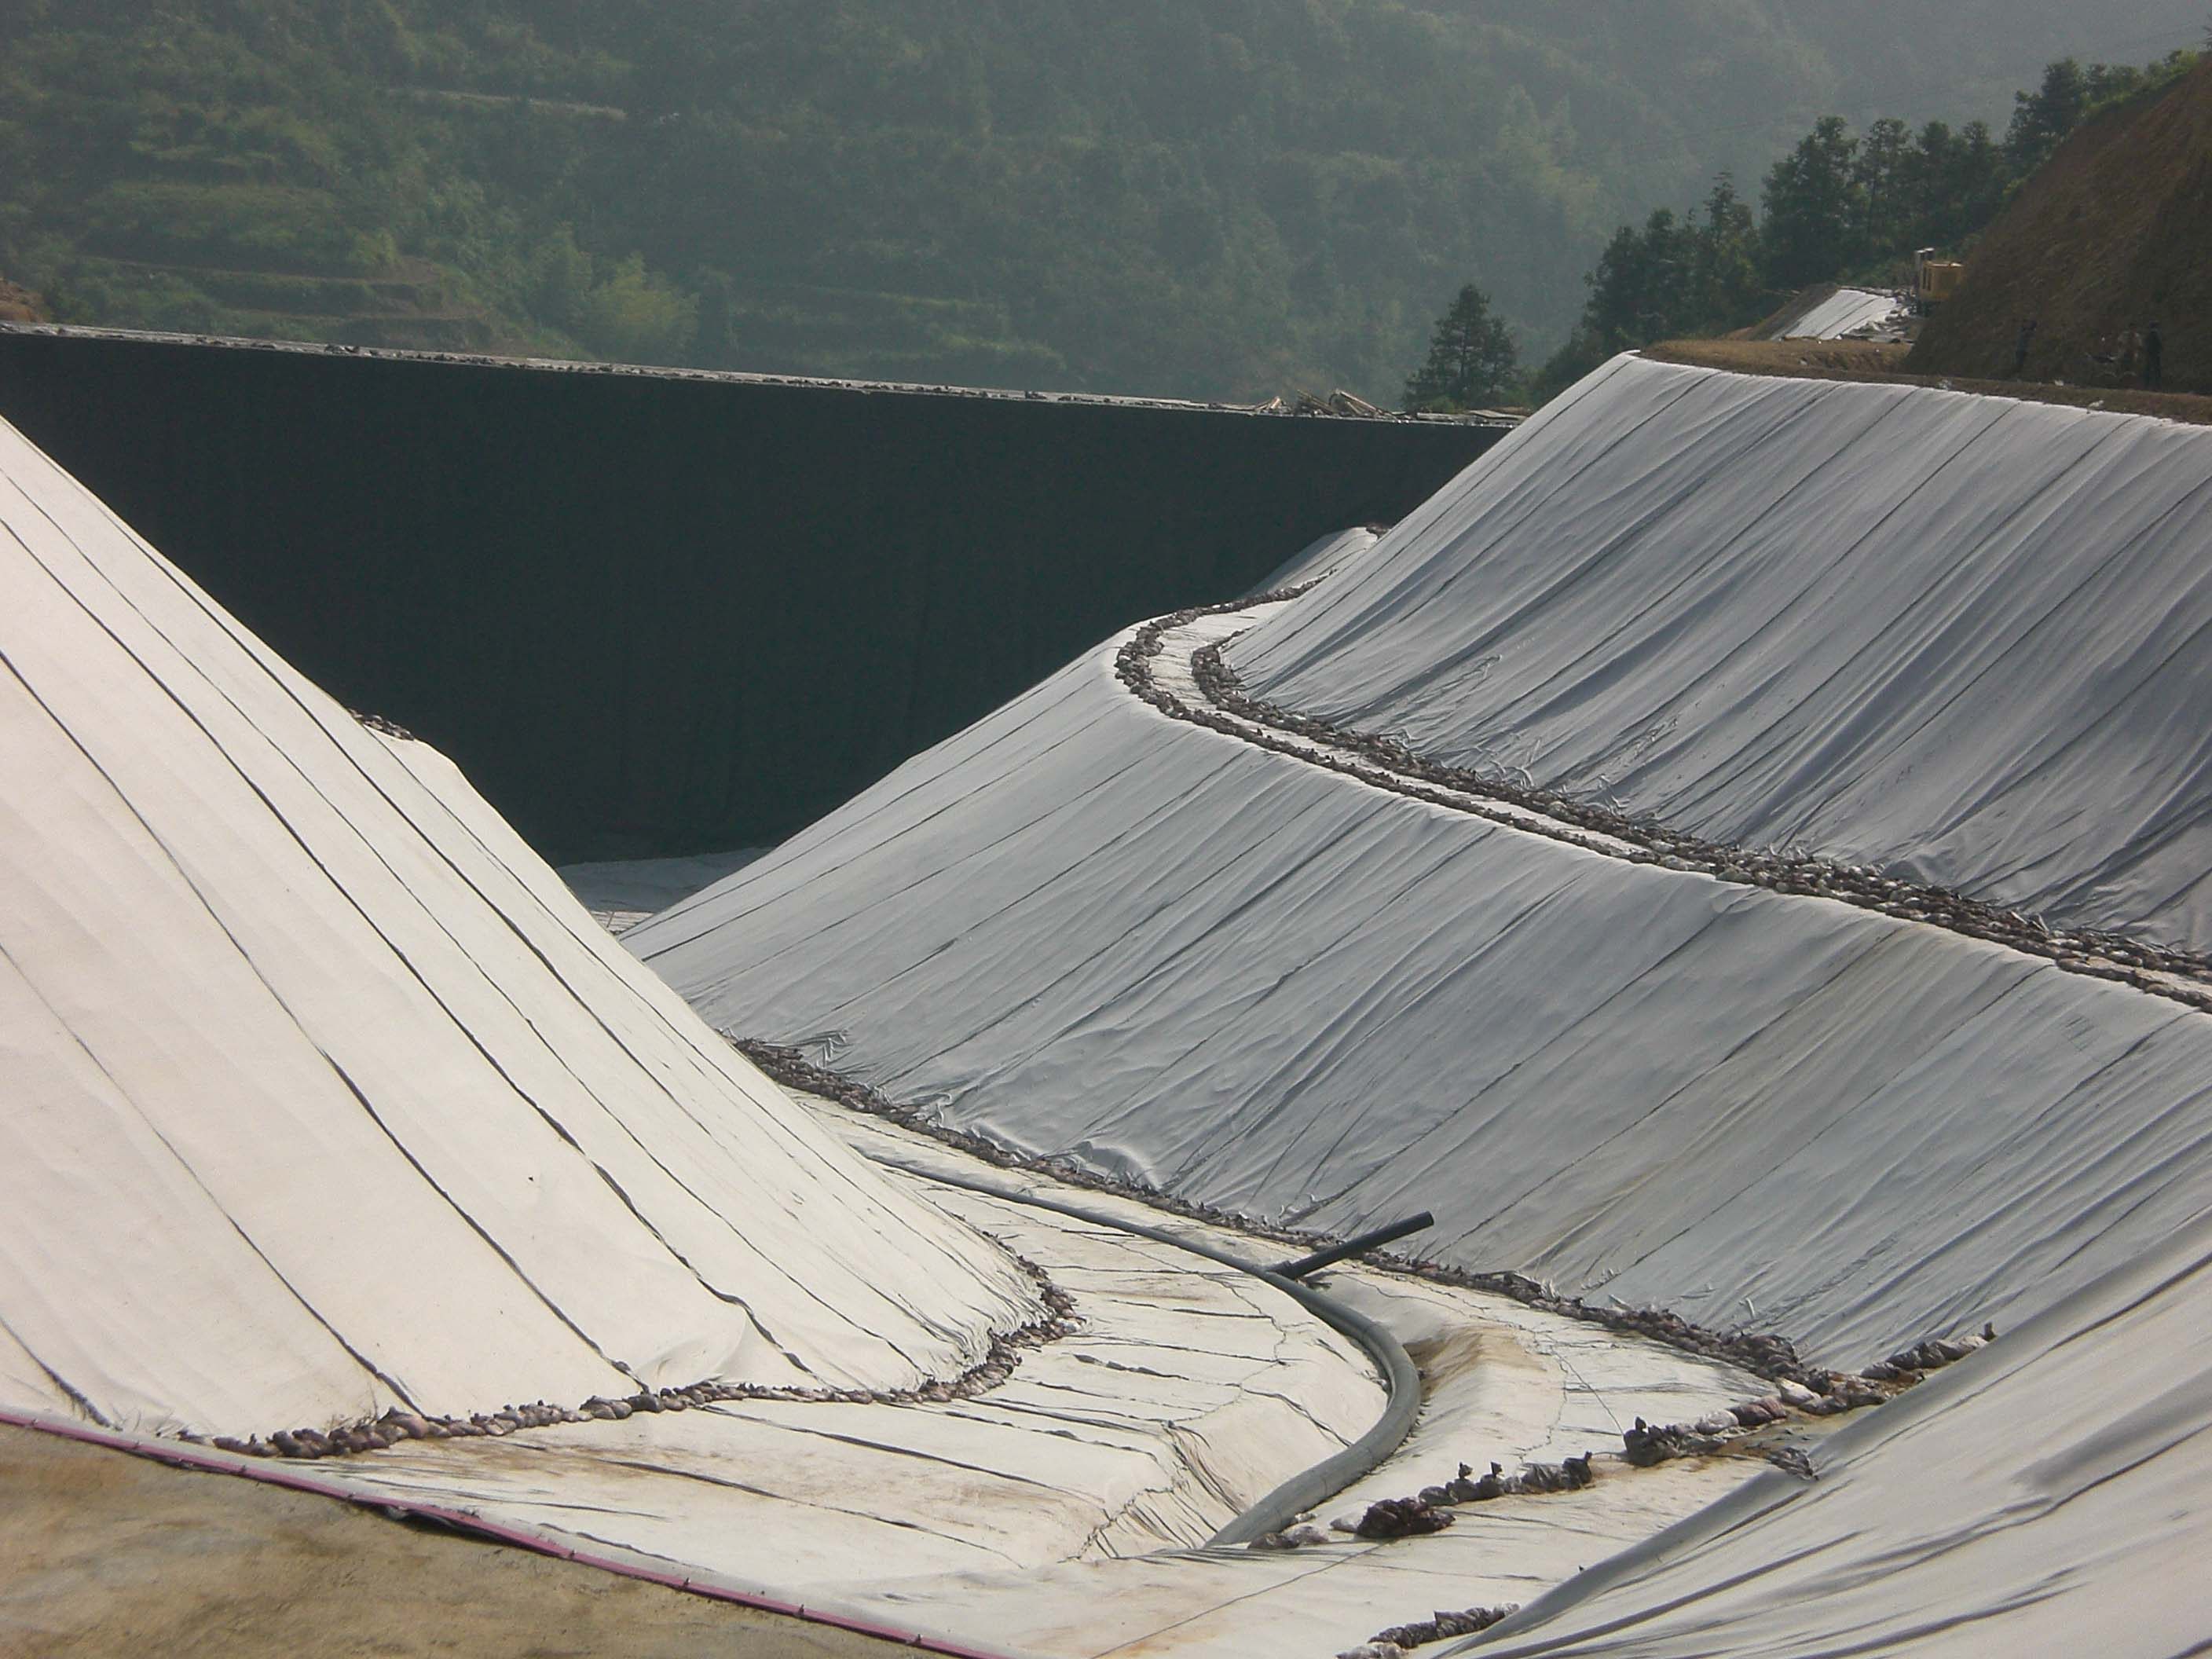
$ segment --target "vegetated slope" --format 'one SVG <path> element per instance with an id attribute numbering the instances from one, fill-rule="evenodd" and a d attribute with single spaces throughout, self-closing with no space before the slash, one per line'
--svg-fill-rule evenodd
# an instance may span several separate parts
<path id="1" fill-rule="evenodd" d="M 1908 1336 L 2036 1308 L 2120 1261 L 2203 1205 L 2212 1020 L 2164 1000 L 1914 922 L 1596 854 L 1371 788 L 1228 737 L 1164 720 L 1113 680 L 1108 653 L 1079 662 L 738 874 L 625 936 L 719 1029 L 823 1048 L 835 1064 L 961 1127 L 1207 1202 L 1343 1232 L 1425 1206 L 1440 1218 L 1422 1248 L 1463 1266 L 1537 1272 L 1574 1291 L 1666 1303 L 1718 1324 L 1753 1318 L 1827 1360 L 1859 1360 Z M 1625 489 L 1577 487 L 1589 453 L 1638 448 L 1634 475 L 1728 491 L 1681 457 L 1712 431 L 1774 428 L 1778 397 L 1820 403 L 1831 389 L 1710 374 L 1675 382 L 1673 413 L 1655 416 L 1648 394 L 1674 372 L 1629 364 L 1583 389 L 1580 421 L 1550 414 L 1281 616 L 1337 617 L 1482 521 L 1495 493 L 1522 504 L 1525 538 L 1572 537 L 1590 503 Z M 2172 605 L 2156 516 L 2100 519 L 2097 544 Z M 1398 658 L 1458 665 L 1437 683 L 1478 686 L 1497 670 L 1450 636 L 1401 641 Z M 1808 420 L 1781 451 L 1808 472 L 1850 447 L 1850 429 Z M 1955 459 L 1946 477 L 1967 511 L 1980 473 L 2009 477 L 2014 460 L 1996 446 Z M 2147 446 L 2127 475 L 2149 495 L 2171 429 L 2138 421 L 2115 436 Z M 2095 794 L 2085 797 L 2124 866 L 2141 820 Z M 2009 404 L 1913 393 L 1940 413 L 2009 421 Z M 1895 455 L 1928 465 L 1929 436 L 1899 420 Z M 2133 627 L 2126 592 L 2106 594 L 2112 629 Z M 1435 615 L 1477 599 L 1474 586 L 1425 600 Z M 1333 648 L 1353 656 L 1368 638 L 1346 628 Z"/>
<path id="2" fill-rule="evenodd" d="M 962 1371 L 1037 1307 L 1035 1286 L 1003 1251 L 883 1182 L 818 1130 L 615 946 L 440 756 L 371 732 L 284 665 L 14 431 L 0 428 L 0 1401 L 136 1427 L 247 1434 L 405 1409 L 456 1415 L 706 1381 L 895 1388 Z"/>
<path id="3" fill-rule="evenodd" d="M 150 17 L 137 0 L 7 0 L 10 49 L 0 70 L 0 264 L 49 283 L 64 319 L 395 344 L 506 346 L 714 367 L 1092 390 L 1261 398 L 1300 382 L 1389 397 L 1418 361 L 1431 319 L 1463 282 L 1478 280 L 1539 351 L 1563 332 L 1582 295 L 1581 270 L 1610 226 L 1650 201 L 1684 199 L 1723 167 L 1748 179 L 1815 112 L 1905 85 L 1884 31 L 1767 0 L 1680 0 L 1569 12 L 1379 0 L 1099 7 L 1064 0 L 757 0 L 757 3 L 531 6 L 516 0 L 184 0 Z M 2003 0 L 2008 27 L 1991 32 L 1989 1 L 1913 18 L 1908 62 L 1939 64 L 1928 114 L 1996 113 L 2021 70 L 2018 43 L 2084 51 L 2195 18 L 2191 0 L 2147 0 L 2120 30 L 2051 0 Z"/>
<path id="4" fill-rule="evenodd" d="M 2212 740 L 2202 716 L 2212 684 L 2201 642 L 2212 624 L 2212 432 L 2153 420 L 1911 387 L 1744 377 L 1620 358 L 1526 425 L 1342 582 L 1257 627 L 1227 653 L 1255 696 L 1360 730 L 1395 733 L 1425 757 L 1514 773 L 1576 798 L 1605 800 L 1720 842 L 1809 848 L 2075 925 L 2127 929 L 2200 949 L 2212 944 Z"/>
<path id="5" fill-rule="evenodd" d="M 1991 376 L 2011 372 L 2017 332 L 2023 319 L 2039 321 L 2026 372 L 2029 377 L 2081 382 L 2116 379 L 2091 356 L 2112 352 L 2122 332 L 2159 321 L 2165 341 L 2165 385 L 2174 390 L 2212 391 L 2212 62 L 2209 60 L 2161 93 L 2112 110 L 2072 135 L 2027 183 L 1977 246 L 1961 293 L 1929 319 L 1907 365 L 1915 373 Z"/>

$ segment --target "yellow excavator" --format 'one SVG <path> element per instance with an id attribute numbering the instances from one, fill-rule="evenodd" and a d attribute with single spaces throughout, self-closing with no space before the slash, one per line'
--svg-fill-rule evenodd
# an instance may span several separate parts
<path id="1" fill-rule="evenodd" d="M 1934 247 L 1917 249 L 1914 255 L 1914 309 L 1921 314 L 1928 314 L 1954 295 L 1966 274 L 1966 267 L 1963 261 L 1936 259 Z"/>

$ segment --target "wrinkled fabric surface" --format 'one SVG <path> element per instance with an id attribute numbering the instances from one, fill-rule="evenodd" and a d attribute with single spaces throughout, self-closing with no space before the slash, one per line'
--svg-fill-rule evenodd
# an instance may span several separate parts
<path id="1" fill-rule="evenodd" d="M 246 1434 L 366 1418 L 395 1406 L 447 1415 L 707 1381 L 899 1389 L 976 1364 L 993 1335 L 1036 1316 L 1036 1287 L 1006 1253 L 880 1177 L 817 1127 L 615 945 L 440 756 L 367 730 L 269 652 L 10 428 L 0 424 L 0 1400 L 137 1429 Z"/>
<path id="2" fill-rule="evenodd" d="M 1844 337 L 1856 331 L 1884 323 L 1902 308 L 1896 295 L 1884 291 L 1841 287 L 1772 329 L 1765 337 L 1771 339 L 1832 339 Z"/>
<path id="3" fill-rule="evenodd" d="M 1603 856 L 1399 797 L 1157 714 L 1114 680 L 1108 646 L 750 867 L 624 936 L 718 1028 L 797 1045 L 953 1125 L 1227 1208 L 1346 1234 L 1427 1207 L 1438 1218 L 1421 1251 L 1472 1268 L 1525 1270 L 1583 1295 L 1668 1304 L 1706 1324 L 1779 1330 L 1822 1363 L 1863 1363 L 1911 1338 L 2012 1318 L 2121 1262 L 2206 1203 L 2203 1145 L 2212 1127 L 2212 1020 L 2178 1004 L 1915 922 Z"/>
<path id="4" fill-rule="evenodd" d="M 1778 1471 L 1555 1591 L 1466 1650 L 1691 1659 L 1691 1656 L 2203 1652 L 2212 1601 L 2202 1575 L 2212 1273 L 2212 1018 L 2182 1004 L 1917 922 L 1613 857 L 1400 796 L 1155 712 L 1115 681 L 1112 641 L 761 860 L 627 936 L 715 1025 L 793 1043 L 956 1126 L 1203 1201 L 1340 1233 L 1430 1207 L 1425 1255 L 1790 1336 L 1812 1362 L 1860 1366 L 1918 1338 L 1999 1325 L 1998 1340 L 1811 1449 L 1811 1480 Z M 1715 835 L 1807 842 L 2066 916 L 2201 941 L 2205 891 L 2201 820 L 2208 433 L 1932 392 L 1751 380 L 1620 361 L 1578 387 L 1410 520 L 1230 652 L 1261 693 L 1466 760 L 1516 764 Z"/>
<path id="5" fill-rule="evenodd" d="M 1916 387 L 1743 376 L 1621 357 L 1561 397 L 1394 532 L 1353 574 L 1257 628 L 1226 653 L 1251 692 L 1289 708 L 1402 738 L 1422 754 L 1467 768 L 1494 768 L 1724 842 L 1804 847 L 2073 924 L 2139 931 L 2164 943 L 2212 947 L 2212 428 Z"/>
<path id="6" fill-rule="evenodd" d="M 2212 1224 L 2199 1223 L 1844 1431 L 1810 1455 L 1813 1480 L 1771 1473 L 1668 1532 L 1568 1581 L 1509 1626 L 1449 1651 L 1530 1659 L 1540 1655 L 1607 1656 L 1609 1659 L 1767 1659 L 1767 1656 L 2084 1654 L 2151 1659 L 2203 1653 L 2212 1626 L 2212 1589 L 2203 1577 L 2205 1493 L 2212 1487 Z"/>

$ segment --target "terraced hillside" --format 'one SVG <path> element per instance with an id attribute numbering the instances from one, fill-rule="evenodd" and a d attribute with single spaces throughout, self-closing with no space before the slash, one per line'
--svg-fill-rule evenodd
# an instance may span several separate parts
<path id="1" fill-rule="evenodd" d="M 1985 0 L 1876 22 L 1764 0 L 1668 0 L 1597 12 L 1504 11 L 1442 0 L 1100 9 L 1066 0 L 766 0 L 742 5 L 532 5 L 513 0 L 6 0 L 0 33 L 0 269 L 49 293 L 61 320 L 88 325 L 541 354 L 787 373 L 1259 401 L 1300 386 L 1390 399 L 1420 358 L 1436 314 L 1470 280 L 1489 292 L 1534 362 L 1568 331 L 1607 233 L 1657 203 L 1686 204 L 1724 169 L 1751 181 L 1820 113 L 2002 120 L 2027 52 L 2106 56 L 2195 38 L 2194 0 L 2137 0 L 2124 19 L 2051 0 Z"/>

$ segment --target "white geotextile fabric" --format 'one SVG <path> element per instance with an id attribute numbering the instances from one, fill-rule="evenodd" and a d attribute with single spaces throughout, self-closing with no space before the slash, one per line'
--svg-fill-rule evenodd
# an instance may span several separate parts
<path id="1" fill-rule="evenodd" d="M 1400 799 L 1152 712 L 1114 682 L 1110 643 L 740 873 L 629 936 L 717 1024 L 797 1042 L 956 1123 L 1212 1201 L 1342 1232 L 1426 1205 L 1440 1217 L 1422 1248 L 1474 1267 L 1534 1270 L 1571 1290 L 1788 1334 L 1814 1362 L 1861 1364 L 1915 1337 L 1998 1323 L 2000 1340 L 1812 1450 L 1816 1481 L 1774 1474 L 1661 1537 L 1576 1577 L 1470 1652 L 1623 1656 L 2203 1653 L 2212 1607 L 2201 1571 L 2212 1451 L 2212 1017 L 1922 925 L 1609 858 Z M 1934 394 L 1765 382 L 1615 362 L 1267 629 L 1312 686 L 1413 684 L 1444 713 L 1498 692 L 1556 720 L 1555 743 L 1623 715 L 1685 632 L 1735 662 L 1662 738 L 1708 762 L 1658 811 L 1741 821 L 1948 880 L 2184 933 L 2202 921 L 2199 704 L 2206 434 Z M 1612 581 L 1604 551 L 1683 514 L 1722 566 Z M 1498 604 L 1498 584 L 1526 589 L 1552 653 L 1507 663 L 1462 612 Z M 1832 748 L 1759 728 L 1749 687 L 1839 723 Z M 1607 604 L 1638 617 L 1642 594 L 1668 609 L 1632 651 L 1608 638 Z M 1495 519 L 1480 577 L 1443 556 L 1469 522 Z"/>
<path id="2" fill-rule="evenodd" d="M 2212 428 L 1915 387 L 1750 377 L 1621 357 L 1549 405 L 1391 534 L 1354 572 L 1258 627 L 1227 654 L 1253 693 L 1288 708 L 1401 738 L 1431 758 L 1520 773 L 1577 797 L 1608 800 L 1720 842 L 1804 845 L 2069 923 L 2136 929 L 2165 941 L 2212 945 Z"/>
<path id="3" fill-rule="evenodd" d="M 38 1408 L 71 1403 L 113 1425 L 242 1433 L 348 1419 L 399 1404 L 443 1414 L 714 1379 L 899 1388 L 975 1364 L 992 1334 L 1035 1316 L 1034 1288 L 1005 1253 L 884 1182 L 811 1123 L 612 943 L 441 757 L 370 733 L 269 652 L 12 429 L 0 423 L 0 1400 Z"/>
<path id="4" fill-rule="evenodd" d="M 1319 538 L 1271 573 L 1249 591 L 1259 593 L 1314 583 L 1364 556 L 1381 538 L 1375 529 L 1363 528 L 1338 532 Z"/>
<path id="5" fill-rule="evenodd" d="M 1235 1209 L 1342 1233 L 1428 1206 L 1439 1218 L 1421 1249 L 1474 1268 L 1529 1270 L 1586 1295 L 1670 1304 L 1707 1323 L 1781 1330 L 1818 1361 L 1863 1363 L 1905 1340 L 2033 1310 L 2129 1257 L 2208 1202 L 2203 1146 L 2212 1127 L 2212 1019 L 2167 1001 L 1919 924 L 1601 856 L 1395 796 L 1155 713 L 1114 681 L 1109 645 L 923 757 L 757 864 L 625 936 L 719 1028 L 802 1044 L 900 1100 L 936 1103 L 949 1122 Z"/>
<path id="6" fill-rule="evenodd" d="M 1780 1659 L 1784 1656 L 2096 1655 L 2099 1659 L 2166 1659 L 2203 1653 L 2212 1628 L 2212 1587 L 2204 1575 L 2207 1492 L 2212 1492 L 2212 1226 L 2198 1224 L 1894 1402 L 1857 1419 L 1811 1455 L 1814 1480 L 1771 1473 L 1675 1528 L 1564 1583 L 1511 1626 L 1453 1650 L 1507 1659 L 1602 1655 L 1610 1659 Z"/>
<path id="7" fill-rule="evenodd" d="M 1833 293 L 1783 325 L 1767 337 L 1773 339 L 1833 339 L 1845 337 L 1856 331 L 1885 322 L 1902 308 L 1899 300 L 1893 293 L 1844 287 L 1837 289 Z"/>

